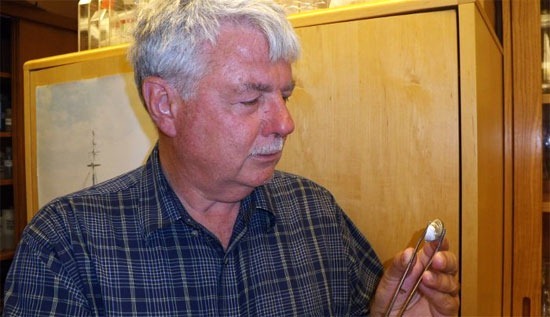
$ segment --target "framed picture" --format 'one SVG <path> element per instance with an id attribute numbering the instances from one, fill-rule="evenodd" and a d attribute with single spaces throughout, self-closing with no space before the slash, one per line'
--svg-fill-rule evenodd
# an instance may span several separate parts
<path id="1" fill-rule="evenodd" d="M 63 55 L 27 62 L 24 67 L 25 101 L 25 139 L 26 147 L 25 164 L 27 179 L 27 216 L 29 220 L 45 204 L 56 197 L 85 188 L 106 180 L 142 165 L 157 140 L 157 132 L 140 100 L 134 81 L 132 69 L 126 59 L 127 44 L 108 48 Z"/>

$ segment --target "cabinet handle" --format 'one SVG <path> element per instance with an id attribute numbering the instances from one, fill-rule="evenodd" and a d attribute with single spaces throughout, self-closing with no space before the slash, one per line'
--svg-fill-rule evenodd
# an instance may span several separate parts
<path id="1" fill-rule="evenodd" d="M 531 316 L 530 312 L 531 310 L 531 301 L 529 297 L 524 297 L 522 301 L 522 316 Z"/>

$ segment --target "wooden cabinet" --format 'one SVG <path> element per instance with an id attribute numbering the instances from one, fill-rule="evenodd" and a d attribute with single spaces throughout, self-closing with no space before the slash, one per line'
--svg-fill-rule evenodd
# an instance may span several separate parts
<path id="1" fill-rule="evenodd" d="M 14 135 L 12 127 L 13 117 L 12 97 L 14 88 L 13 82 L 11 58 L 12 56 L 12 19 L 0 16 L 1 49 L 0 66 L 0 260 L 12 254 L 15 240 L 14 215 L 15 200 L 14 197 L 13 148 L 16 143 L 14 140 Z"/>
<path id="2" fill-rule="evenodd" d="M 13 168 L 12 177 L 0 182 L 3 196 L 11 196 L 7 199 L 2 201 L 14 206 L 15 231 L 16 244 L 26 223 L 26 204 L 24 159 L 23 110 L 23 65 L 26 61 L 41 57 L 76 51 L 77 47 L 77 39 L 76 24 L 73 30 L 70 24 L 64 18 L 51 15 L 40 11 L 36 12 L 34 7 L 20 6 L 15 2 L 10 3 L 3 3 L 0 7 L 0 13 L 9 28 L 9 35 L 2 44 L 2 57 L 6 58 L 5 52 L 9 49 L 9 58 L 3 62 L 9 67 L 9 72 L 2 72 L 2 78 L 9 77 L 10 104 L 12 115 L 12 128 L 10 132 L 1 132 L 0 136 L 3 142 L 10 138 L 12 148 Z M 0 260 L 10 259 L 13 255 L 13 250 L 0 251 Z"/>
<path id="3" fill-rule="evenodd" d="M 54 16 L 38 10 L 32 6 L 22 6 L 20 1 L 3 1 L 0 7 L 2 41 L 0 45 L 1 55 L 0 85 L 2 96 L 2 109 L 11 108 L 11 130 L 0 129 L 0 151 L 6 156 L 7 148 L 11 148 L 13 168 L 10 174 L 0 178 L 0 205 L 2 209 L 13 209 L 14 229 L 14 246 L 18 241 L 21 233 L 27 222 L 26 213 L 26 193 L 24 157 L 23 92 L 23 63 L 29 60 L 41 57 L 76 51 L 77 45 L 76 18 L 74 27 L 62 17 Z M 3 296 L 3 280 L 14 252 L 13 247 L 0 251 L 0 300 Z"/>
<path id="4" fill-rule="evenodd" d="M 540 272 L 542 272 L 541 305 L 541 310 L 535 310 L 534 313 L 542 312 L 542 316 L 546 317 L 550 316 L 550 64 L 550 1 L 544 0 L 541 3 L 541 13 L 539 21 L 541 22 L 541 35 L 540 39 L 542 48 L 542 66 L 543 72 L 541 89 L 543 93 L 542 98 L 542 149 L 543 147 L 542 160 L 543 179 L 542 224 L 538 226 L 542 230 L 541 243 L 542 251 L 541 255 L 542 259 Z"/>
<path id="5" fill-rule="evenodd" d="M 296 124 L 296 131 L 289 138 L 279 168 L 310 177 L 333 192 L 337 200 L 372 243 L 385 264 L 400 250 L 414 243 L 427 222 L 437 217 L 445 221 L 452 250 L 459 256 L 462 305 L 461 314 L 465 316 L 503 315 L 503 292 L 505 188 L 505 139 L 503 85 L 503 50 L 484 13 L 474 2 L 430 1 L 405 1 L 351 6 L 324 12 L 320 11 L 289 17 L 301 39 L 303 46 L 302 56 L 294 68 L 296 89 L 288 104 Z"/>
<path id="6" fill-rule="evenodd" d="M 290 19 L 302 41 L 302 57 L 294 66 L 296 89 L 288 104 L 296 124 L 296 132 L 289 137 L 279 168 L 310 177 L 333 192 L 337 200 L 372 243 L 383 261 L 387 263 L 395 253 L 414 242 L 427 222 L 437 217 L 445 222 L 452 249 L 459 257 L 461 269 L 459 276 L 462 287 L 462 316 L 506 315 L 506 280 L 503 275 L 506 268 L 506 217 L 510 212 L 506 196 L 509 180 L 510 151 L 507 138 L 510 134 L 505 123 L 503 64 L 503 49 L 478 2 L 460 0 L 411 0 L 369 3 L 294 15 Z M 53 65 L 44 60 L 29 65 L 53 72 Z M 94 51 L 72 55 L 70 59 L 91 58 Z M 30 201 L 29 216 L 34 215 L 36 202 Z M 35 170 L 35 156 L 27 170 Z M 34 198 L 37 191 L 27 184 Z M 117 54 L 123 56 L 126 52 L 119 47 Z M 79 74 L 79 65 L 73 72 Z"/>
<path id="7" fill-rule="evenodd" d="M 40 21 L 28 20 L 26 15 L 33 11 L 31 7 L 25 10 L 9 4 L 1 4 L 0 11 L 4 18 L 9 20 L 10 31 L 9 46 L 1 49 L 9 48 L 11 59 L 9 60 L 10 72 L 2 74 L 9 76 L 11 93 L 10 100 L 12 111 L 12 130 L 8 133 L 3 133 L 1 139 L 12 138 L 13 156 L 13 174 L 9 181 L 3 181 L 3 183 L 8 182 L 11 186 L 2 186 L 2 195 L 11 189 L 14 209 L 15 229 L 16 242 L 26 224 L 26 206 L 24 157 L 23 124 L 23 64 L 29 60 L 41 57 L 75 51 L 77 47 L 77 34 L 76 30 L 67 29 L 65 25 L 53 25 L 45 24 Z M 13 254 L 12 250 L 5 252 L 0 252 L 0 260 L 12 258 Z"/>
<path id="8" fill-rule="evenodd" d="M 514 126 L 514 206 L 513 233 L 512 310 L 513 315 L 538 316 L 542 315 L 542 263 L 550 261 L 550 189 L 548 176 L 549 150 L 545 143 L 548 138 L 550 102 L 550 95 L 543 93 L 541 75 L 542 44 L 541 27 L 541 11 L 550 9 L 550 3 L 546 1 L 510 1 L 510 68 L 510 72 L 514 110 L 513 114 Z"/>

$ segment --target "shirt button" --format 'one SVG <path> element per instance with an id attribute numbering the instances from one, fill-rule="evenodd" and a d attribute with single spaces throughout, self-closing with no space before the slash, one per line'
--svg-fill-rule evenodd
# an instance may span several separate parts
<path id="1" fill-rule="evenodd" d="M 198 230 L 193 230 L 191 233 L 192 236 L 197 237 L 199 234 Z"/>
<path id="2" fill-rule="evenodd" d="M 224 262 L 224 265 L 227 265 L 229 262 L 229 258 L 225 258 L 223 262 Z"/>

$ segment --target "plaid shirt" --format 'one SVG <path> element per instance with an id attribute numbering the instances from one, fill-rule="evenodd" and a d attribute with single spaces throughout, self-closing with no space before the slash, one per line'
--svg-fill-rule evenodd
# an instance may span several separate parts
<path id="1" fill-rule="evenodd" d="M 156 147 L 143 167 L 97 186 L 55 200 L 43 208 L 27 226 L 7 278 L 4 316 L 97 316 L 347 316 L 368 315 L 370 301 L 382 273 L 382 266 L 370 245 L 342 211 L 328 191 L 308 180 L 278 171 L 269 183 L 257 188 L 243 201 L 229 246 L 226 251 L 212 234 L 190 218 L 163 175 Z"/>

